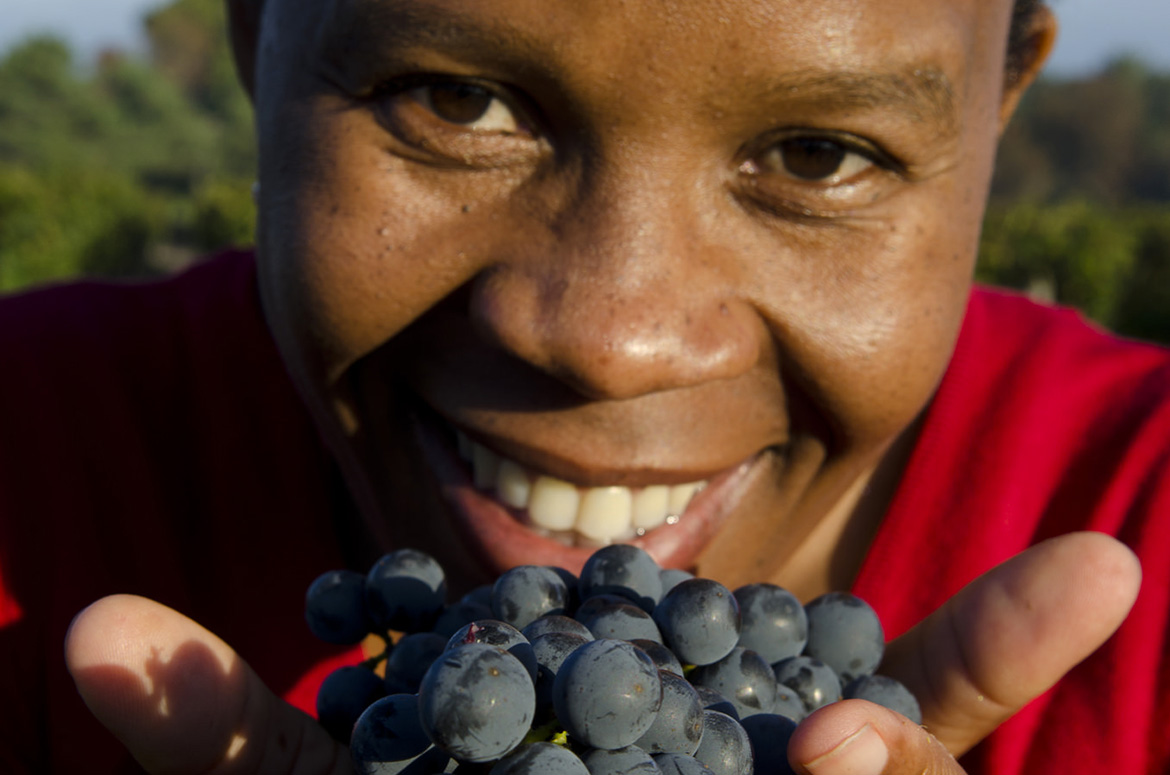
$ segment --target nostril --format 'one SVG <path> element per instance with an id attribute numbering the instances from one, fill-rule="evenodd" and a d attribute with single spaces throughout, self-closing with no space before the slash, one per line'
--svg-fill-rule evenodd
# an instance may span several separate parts
<path id="1" fill-rule="evenodd" d="M 537 332 L 535 363 L 588 398 L 607 400 L 629 399 L 641 395 L 696 386 L 703 383 L 734 378 L 750 370 L 756 364 L 760 348 L 755 332 L 724 305 L 712 305 L 708 312 L 673 310 L 658 318 L 628 310 L 620 315 L 559 314 L 551 317 L 551 324 Z"/>
<path id="2" fill-rule="evenodd" d="M 757 365 L 767 330 L 751 306 L 725 296 L 717 284 L 673 270 L 649 277 L 624 263 L 623 272 L 585 271 L 575 262 L 532 261 L 503 264 L 476 279 L 469 306 L 472 322 L 482 340 L 564 383 L 581 396 L 593 400 L 619 400 L 737 377 Z"/>

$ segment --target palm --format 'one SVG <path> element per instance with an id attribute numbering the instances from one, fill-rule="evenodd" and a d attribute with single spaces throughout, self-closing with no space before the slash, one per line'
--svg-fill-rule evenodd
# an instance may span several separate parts
<path id="1" fill-rule="evenodd" d="M 788 750 L 799 771 L 828 775 L 839 773 L 961 773 L 953 757 L 962 754 L 1099 646 L 1118 627 L 1136 598 L 1141 573 L 1133 554 L 1115 540 L 1096 534 L 1073 534 L 1038 545 L 972 583 L 921 624 L 890 645 L 883 671 L 903 681 L 922 701 L 925 731 L 896 714 L 860 700 L 835 703 L 815 713 L 798 728 Z M 184 616 L 141 597 L 117 596 L 101 600 L 79 615 L 66 640 L 66 660 L 85 702 L 150 772 L 232 773 L 293 772 L 309 775 L 350 772 L 349 755 L 310 718 L 279 700 L 226 644 Z"/>

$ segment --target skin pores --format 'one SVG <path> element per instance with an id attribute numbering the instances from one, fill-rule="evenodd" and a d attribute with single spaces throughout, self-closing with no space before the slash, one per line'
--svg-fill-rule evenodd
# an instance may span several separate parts
<path id="1" fill-rule="evenodd" d="M 497 0 L 487 3 L 446 0 L 268 0 L 257 43 L 242 25 L 235 32 L 246 59 L 255 56 L 261 167 L 259 258 L 265 311 L 290 368 L 342 462 L 373 542 L 424 547 L 471 583 L 522 562 L 577 566 L 589 552 L 580 510 L 552 538 L 529 526 L 528 506 L 510 506 L 490 483 L 476 488 L 471 467 L 458 458 L 457 432 L 519 471 L 518 488 L 544 479 L 565 484 L 567 499 L 611 496 L 620 504 L 654 488 L 704 483 L 677 520 L 636 538 L 665 564 L 694 568 L 729 585 L 769 579 L 809 595 L 847 580 L 856 567 L 828 567 L 847 524 L 881 517 L 863 486 L 876 468 L 896 478 L 893 444 L 927 405 L 948 361 L 963 314 L 999 127 L 1009 2 L 972 0 L 859 0 L 679 3 L 650 0 Z"/>

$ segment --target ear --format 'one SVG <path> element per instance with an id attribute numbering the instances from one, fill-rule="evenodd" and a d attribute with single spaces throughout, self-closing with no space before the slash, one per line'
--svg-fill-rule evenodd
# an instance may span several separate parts
<path id="1" fill-rule="evenodd" d="M 1037 77 L 1052 51 L 1055 44 L 1058 30 L 1058 24 L 1055 16 L 1046 4 L 1040 3 L 1031 15 L 1023 35 L 1023 40 L 1019 48 L 1020 54 L 1006 74 L 999 116 L 999 131 L 1002 133 L 1024 93 Z"/>
<path id="2" fill-rule="evenodd" d="M 247 93 L 255 100 L 255 71 L 262 15 L 265 0 L 226 0 L 227 6 L 230 38 L 238 76 Z"/>

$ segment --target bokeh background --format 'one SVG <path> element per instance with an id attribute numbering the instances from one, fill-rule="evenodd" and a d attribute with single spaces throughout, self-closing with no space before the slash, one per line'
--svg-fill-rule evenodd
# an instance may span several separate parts
<path id="1" fill-rule="evenodd" d="M 136 278 L 172 272 L 223 246 L 249 244 L 255 220 L 250 191 L 255 163 L 250 108 L 235 81 L 224 31 L 223 0 L 9 0 L 0 23 L 0 293 L 81 276 Z M 1034 296 L 1078 307 L 1101 324 L 1125 335 L 1170 343 L 1170 0 L 1053 0 L 1063 33 L 1047 73 L 1028 95 L 1003 139 L 978 267 L 980 281 L 1022 289 Z"/>

